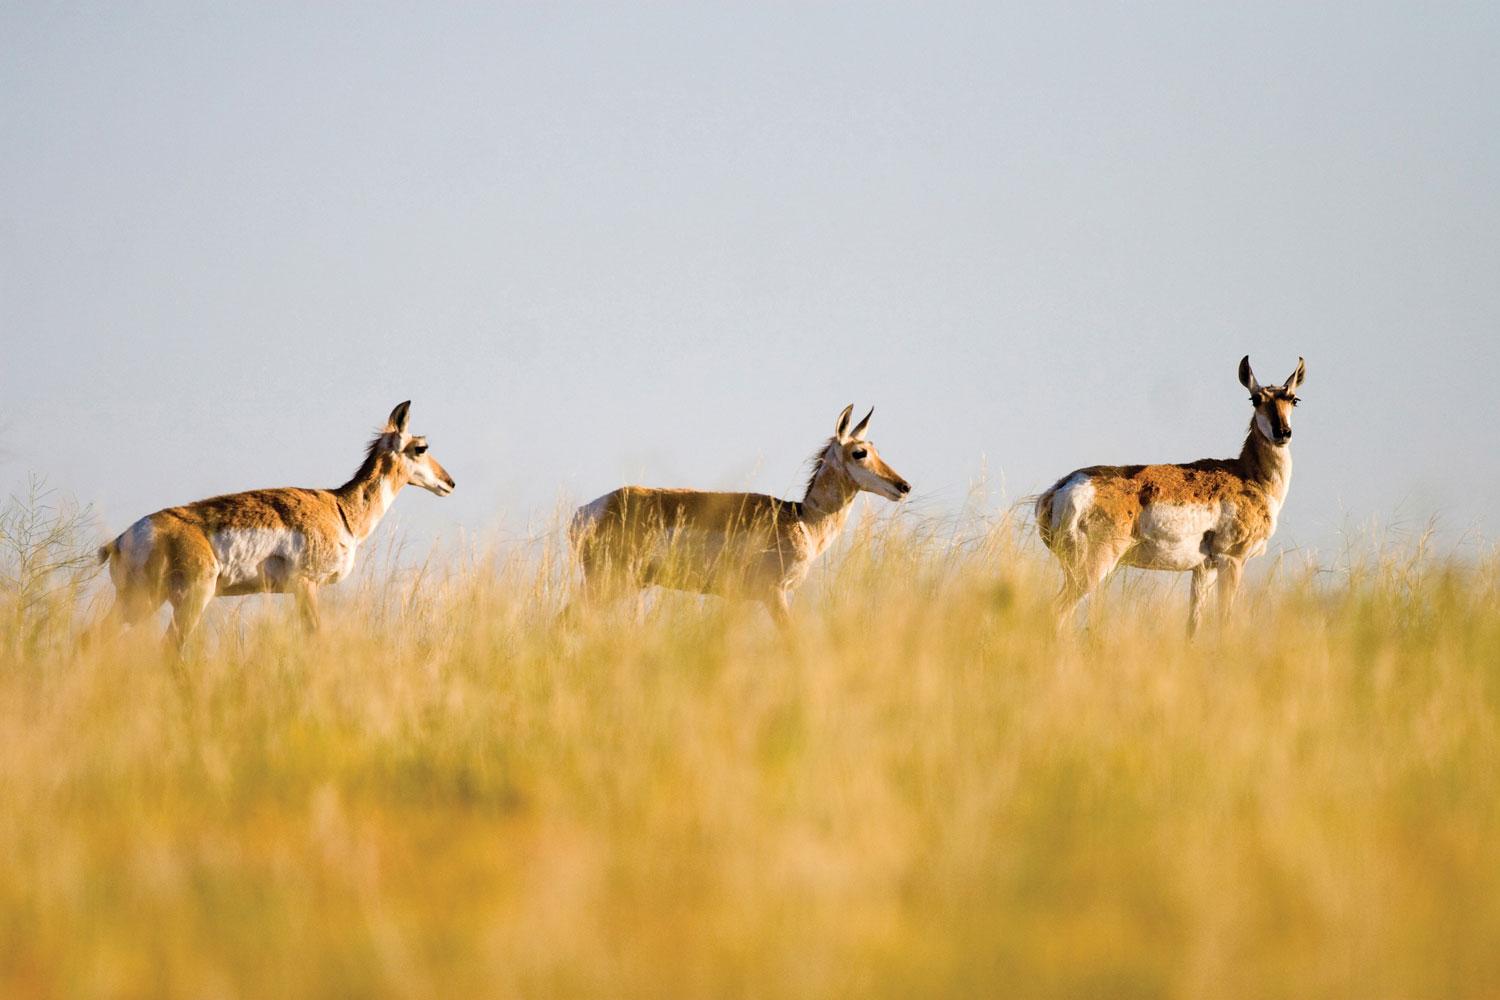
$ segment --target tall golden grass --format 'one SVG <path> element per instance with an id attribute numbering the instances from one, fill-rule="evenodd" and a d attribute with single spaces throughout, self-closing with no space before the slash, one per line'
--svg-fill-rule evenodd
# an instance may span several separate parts
<path id="1" fill-rule="evenodd" d="M 0 654 L 0 995 L 7 997 L 513 996 L 518 997 L 1494 997 L 1500 989 L 1500 557 L 1445 558 L 1406 546 L 1353 549 L 1327 568 L 1289 560 L 1248 582 L 1234 622 L 1188 645 L 1182 586 L 1128 580 L 1102 594 L 1086 632 L 1056 638 L 1046 611 L 1058 574 L 1021 526 L 972 518 L 939 531 L 891 519 L 856 529 L 797 598 L 795 640 L 783 641 L 760 608 L 666 594 L 561 625 L 566 570 L 553 548 L 435 559 L 419 570 L 379 568 L 327 595 L 324 632 L 306 638 L 277 599 L 225 602 L 180 669 L 160 654 L 155 631 L 85 655 L 71 648 L 88 602 L 67 589 L 31 608 Z"/>

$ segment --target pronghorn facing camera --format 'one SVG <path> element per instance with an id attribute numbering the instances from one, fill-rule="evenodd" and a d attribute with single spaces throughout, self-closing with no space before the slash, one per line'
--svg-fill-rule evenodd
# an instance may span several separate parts
<path id="1" fill-rule="evenodd" d="M 150 616 L 167 600 L 174 609 L 168 637 L 179 651 L 212 597 L 268 593 L 292 593 L 308 630 L 317 629 L 316 590 L 322 585 L 336 583 L 352 571 L 358 546 L 375 529 L 399 490 L 410 482 L 441 497 L 453 492 L 454 481 L 429 452 L 426 439 L 408 434 L 409 400 L 396 406 L 383 429 L 369 444 L 364 462 L 347 483 L 335 489 L 279 488 L 229 494 L 162 510 L 142 518 L 99 550 L 100 563 L 108 561 L 116 595 L 114 605 L 96 629 L 107 636 Z"/>
<path id="2" fill-rule="evenodd" d="M 686 591 L 762 601 L 780 627 L 789 628 L 789 596 L 804 581 L 814 560 L 836 540 L 860 491 L 899 501 L 912 487 L 882 460 L 865 436 L 873 410 L 851 429 L 852 404 L 840 413 L 834 434 L 817 453 L 804 496 L 799 502 L 759 494 L 625 486 L 578 509 L 570 526 L 570 539 L 585 575 L 584 598 L 618 589 L 640 589 L 653 585 Z"/>
<path id="3" fill-rule="evenodd" d="M 1193 573 L 1187 634 L 1192 635 L 1200 624 L 1203 602 L 1216 581 L 1221 618 L 1229 612 L 1246 560 L 1264 552 L 1287 494 L 1292 472 L 1290 416 L 1306 372 L 1303 359 L 1283 385 L 1262 386 L 1255 378 L 1247 355 L 1239 364 L 1239 380 L 1249 391 L 1254 414 L 1239 457 L 1222 460 L 1209 459 L 1178 465 L 1095 466 L 1068 473 L 1037 499 L 1035 510 L 1040 536 L 1062 565 L 1064 580 L 1057 602 L 1060 626 L 1119 563 L 1140 568 Z"/>

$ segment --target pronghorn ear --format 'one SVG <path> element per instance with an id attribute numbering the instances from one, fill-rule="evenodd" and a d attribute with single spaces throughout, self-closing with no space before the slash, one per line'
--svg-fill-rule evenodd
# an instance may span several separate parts
<path id="1" fill-rule="evenodd" d="M 863 440 L 870 420 L 873 414 L 873 406 L 866 415 L 853 429 L 850 433 L 851 440 Z"/>
<path id="2" fill-rule="evenodd" d="M 397 405 L 390 414 L 386 428 L 387 432 L 393 432 L 399 434 L 405 434 L 408 426 L 411 401 L 407 400 Z"/>
<path id="3" fill-rule="evenodd" d="M 837 440 L 844 441 L 848 439 L 848 428 L 853 409 L 853 404 L 851 403 L 844 408 L 841 412 L 836 425 L 835 436 Z"/>
<path id="4" fill-rule="evenodd" d="M 1248 355 L 1241 360 L 1239 367 L 1239 380 L 1243 386 L 1253 394 L 1259 392 L 1260 386 L 1253 373 Z"/>
<path id="5" fill-rule="evenodd" d="M 1287 391 L 1294 392 L 1299 388 L 1305 377 L 1305 360 L 1299 356 L 1299 363 L 1296 370 L 1292 374 L 1284 383 L 1284 387 Z"/>

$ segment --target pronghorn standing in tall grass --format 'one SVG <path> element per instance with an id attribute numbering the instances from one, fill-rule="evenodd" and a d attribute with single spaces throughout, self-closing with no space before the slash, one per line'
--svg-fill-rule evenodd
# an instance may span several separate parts
<path id="1" fill-rule="evenodd" d="M 426 439 L 408 434 L 410 400 L 395 406 L 383 430 L 370 442 L 364 462 L 349 481 L 336 489 L 276 488 L 229 494 L 162 510 L 142 518 L 98 551 L 100 563 L 108 562 L 117 597 L 96 632 L 109 636 L 152 615 L 167 600 L 174 608 L 168 638 L 179 651 L 212 597 L 267 593 L 292 593 L 308 630 L 318 628 L 316 593 L 319 586 L 338 582 L 352 571 L 358 546 L 373 532 L 401 488 L 410 482 L 441 497 L 451 493 L 455 482 L 429 452 Z"/>
<path id="2" fill-rule="evenodd" d="M 1056 601 L 1060 626 L 1119 563 L 1140 568 L 1192 573 L 1188 635 L 1194 634 L 1200 623 L 1203 603 L 1217 578 L 1220 617 L 1227 616 L 1240 580 L 1245 560 L 1264 552 L 1288 492 L 1292 472 L 1290 416 L 1306 372 L 1303 359 L 1282 386 L 1262 386 L 1255 378 L 1247 355 L 1239 364 L 1239 381 L 1249 390 L 1254 412 L 1240 456 L 1224 460 L 1207 459 L 1180 465 L 1099 466 L 1080 469 L 1063 477 L 1036 500 L 1035 512 L 1041 538 L 1063 565 L 1064 583 Z"/>
<path id="3" fill-rule="evenodd" d="M 837 539 L 858 493 L 865 490 L 894 501 L 910 493 L 911 486 L 882 460 L 865 436 L 874 409 L 851 429 L 852 404 L 840 413 L 834 434 L 817 453 L 803 500 L 791 501 L 760 494 L 624 486 L 578 509 L 570 525 L 570 539 L 585 573 L 584 598 L 620 588 L 637 590 L 652 586 L 762 601 L 780 627 L 790 627 L 789 597 L 807 577 L 813 562 Z"/>

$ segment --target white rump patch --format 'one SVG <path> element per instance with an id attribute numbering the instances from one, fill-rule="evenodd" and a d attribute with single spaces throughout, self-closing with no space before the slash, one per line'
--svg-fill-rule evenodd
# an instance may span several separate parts
<path id="1" fill-rule="evenodd" d="M 281 529 L 246 528 L 219 530 L 210 536 L 210 543 L 219 562 L 219 585 L 234 586 L 260 579 L 263 563 L 274 558 L 284 561 L 289 569 L 301 566 L 307 546 L 305 536 L 300 532 Z"/>
<path id="2" fill-rule="evenodd" d="M 117 550 L 121 556 L 124 568 L 130 571 L 139 571 L 144 568 L 152 550 L 155 532 L 149 517 L 143 517 L 133 524 L 118 538 Z"/>
<path id="3" fill-rule="evenodd" d="M 1073 475 L 1056 490 L 1052 506 L 1052 529 L 1055 536 L 1071 535 L 1077 530 L 1080 519 L 1093 504 L 1096 490 L 1091 478 L 1082 471 Z"/>

